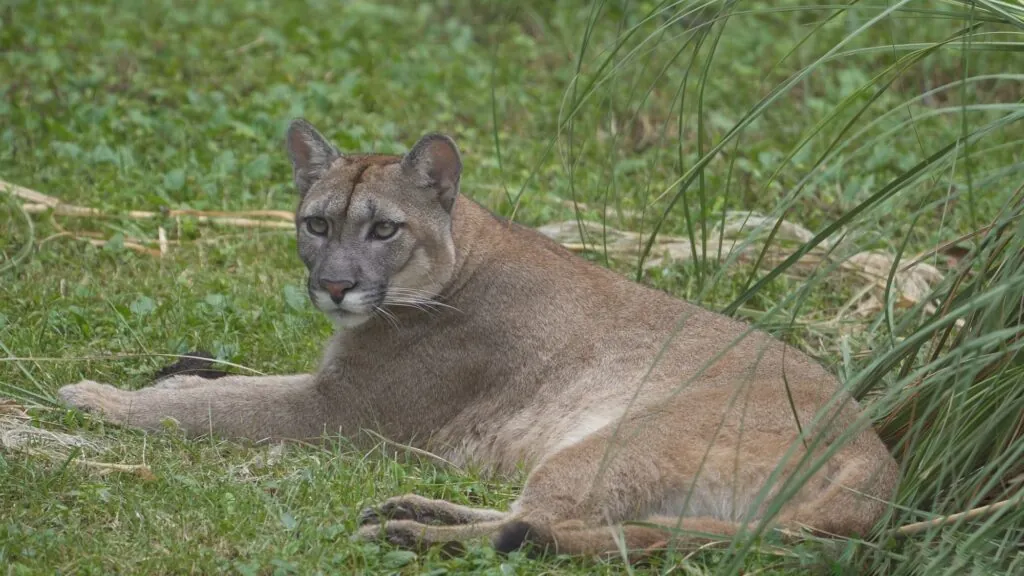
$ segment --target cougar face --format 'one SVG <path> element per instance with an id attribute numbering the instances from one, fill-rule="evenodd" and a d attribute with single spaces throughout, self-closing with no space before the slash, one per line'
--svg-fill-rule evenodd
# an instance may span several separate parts
<path id="1" fill-rule="evenodd" d="M 436 297 L 453 275 L 456 254 L 451 232 L 451 212 L 462 166 L 456 146 L 449 138 L 437 135 L 424 136 L 406 156 L 342 155 L 306 122 L 296 120 L 288 131 L 288 148 L 301 198 L 296 216 L 298 252 L 309 272 L 307 287 L 312 303 L 342 327 L 357 327 L 377 313 L 387 314 L 387 307 L 413 306 Z"/>

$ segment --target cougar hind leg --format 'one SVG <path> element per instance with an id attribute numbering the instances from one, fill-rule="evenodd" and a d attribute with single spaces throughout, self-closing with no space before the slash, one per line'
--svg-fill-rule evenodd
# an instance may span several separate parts
<path id="1" fill-rule="evenodd" d="M 616 555 L 623 551 L 641 551 L 660 546 L 688 551 L 714 541 L 729 541 L 741 533 L 750 533 L 761 524 L 762 512 L 789 475 L 794 474 L 801 455 L 790 458 L 779 478 L 763 498 L 758 496 L 796 438 L 760 437 L 751 430 L 739 445 L 724 433 L 708 450 L 708 439 L 682 426 L 673 431 L 638 421 L 636 426 L 627 422 L 617 433 L 629 442 L 623 447 L 602 431 L 546 459 L 529 477 L 521 497 L 514 506 L 515 512 L 491 540 L 502 553 L 521 548 L 577 555 Z M 805 528 L 837 536 L 866 535 L 884 515 L 896 485 L 896 465 L 883 444 L 867 430 L 834 453 L 764 527 L 768 530 L 780 529 L 786 538 Z M 737 479 L 733 494 L 722 493 Z"/>
<path id="2" fill-rule="evenodd" d="M 359 532 L 365 538 L 385 538 L 394 545 L 414 547 L 446 546 L 487 535 L 500 553 L 526 548 L 533 553 L 553 552 L 576 555 L 615 555 L 658 548 L 685 550 L 752 532 L 760 523 L 762 510 L 801 459 L 797 453 L 764 498 L 757 496 L 796 438 L 748 430 L 746 436 L 724 434 L 712 440 L 676 420 L 671 426 L 661 426 L 642 415 L 618 426 L 603 429 L 543 460 L 529 475 L 521 495 L 508 515 L 419 498 L 401 497 L 393 511 L 412 509 L 397 521 L 365 525 Z M 842 537 L 867 533 L 883 515 L 896 483 L 896 465 L 879 439 L 865 432 L 835 453 L 782 508 L 766 529 L 785 529 L 787 535 L 806 527 Z M 436 526 L 416 520 L 443 519 L 451 525 Z"/>
<path id="3" fill-rule="evenodd" d="M 585 554 L 615 553 L 619 548 L 609 524 L 625 530 L 627 546 L 644 548 L 665 540 L 671 531 L 657 527 L 619 526 L 622 522 L 645 519 L 663 506 L 667 494 L 677 494 L 683 487 L 679 483 L 686 480 L 678 472 L 666 475 L 663 465 L 674 467 L 678 462 L 700 462 L 699 442 L 681 443 L 665 437 L 664 431 L 624 427 L 624 433 L 636 432 L 625 445 L 613 442 L 614 429 L 610 427 L 557 452 L 541 462 L 528 477 L 521 496 L 508 514 L 478 511 L 446 502 L 408 496 L 390 500 L 381 512 L 366 512 L 359 536 L 366 539 L 383 539 L 397 546 L 419 549 L 441 544 L 448 550 L 452 543 L 489 536 L 497 551 L 506 552 L 526 547 L 535 552 L 543 550 Z M 661 453 L 675 446 L 687 447 L 666 461 Z M 451 522 L 445 526 L 435 526 L 423 521 L 440 517 Z M 470 523 L 458 523 L 466 518 Z"/>

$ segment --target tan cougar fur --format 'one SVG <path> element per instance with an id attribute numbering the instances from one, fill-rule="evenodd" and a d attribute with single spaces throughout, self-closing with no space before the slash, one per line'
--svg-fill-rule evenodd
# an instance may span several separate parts
<path id="1" fill-rule="evenodd" d="M 884 514 L 897 482 L 897 465 L 855 402 L 839 388 L 836 378 L 808 356 L 745 324 L 640 285 L 574 255 L 530 229 L 500 219 L 459 193 L 462 164 L 456 144 L 444 135 L 426 135 L 404 156 L 341 154 L 304 120 L 294 121 L 286 138 L 300 199 L 296 221 L 299 254 L 309 270 L 310 300 L 338 324 L 315 374 L 259 377 L 231 376 L 214 380 L 180 375 L 133 392 L 86 380 L 59 390 L 68 405 L 101 413 L 112 422 L 156 431 L 170 417 L 188 433 L 255 439 L 309 439 L 337 433 L 354 437 L 364 428 L 462 464 L 475 463 L 502 474 L 524 463 L 530 472 L 522 492 L 509 511 L 483 510 L 410 495 L 396 497 L 363 512 L 360 535 L 403 546 L 448 545 L 486 535 L 503 552 L 521 547 L 575 554 L 599 554 L 664 545 L 692 546 L 716 535 L 730 536 L 764 522 L 778 528 L 809 528 L 835 535 L 866 534 Z M 775 496 L 786 498 L 780 509 L 770 507 Z"/>

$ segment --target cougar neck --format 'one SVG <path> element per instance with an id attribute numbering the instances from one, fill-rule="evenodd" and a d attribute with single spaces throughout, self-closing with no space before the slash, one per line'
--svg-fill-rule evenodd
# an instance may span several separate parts
<path id="1" fill-rule="evenodd" d="M 455 263 L 452 278 L 439 296 L 445 299 L 453 297 L 477 276 L 493 258 L 495 248 L 500 246 L 501 240 L 500 236 L 504 230 L 502 221 L 478 203 L 460 194 L 456 199 L 452 214 L 452 235 L 455 248 Z"/>

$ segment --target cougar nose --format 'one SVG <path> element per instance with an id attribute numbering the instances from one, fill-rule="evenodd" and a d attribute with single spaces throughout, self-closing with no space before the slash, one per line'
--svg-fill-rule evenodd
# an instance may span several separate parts
<path id="1" fill-rule="evenodd" d="M 320 287 L 328 293 L 335 304 L 340 304 L 342 301 L 346 292 L 354 286 L 354 282 L 348 281 L 337 281 L 321 279 L 319 282 Z"/>

